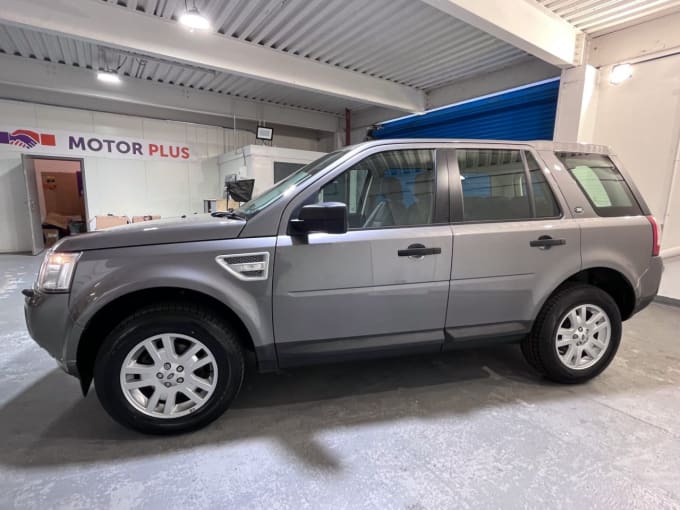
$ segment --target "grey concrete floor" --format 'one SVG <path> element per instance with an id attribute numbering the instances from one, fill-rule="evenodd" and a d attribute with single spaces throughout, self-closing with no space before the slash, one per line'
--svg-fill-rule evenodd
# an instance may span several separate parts
<path id="1" fill-rule="evenodd" d="M 81 399 L 77 381 L 58 370 L 49 356 L 30 340 L 24 325 L 20 289 L 30 286 L 40 260 L 26 256 L 0 256 L 0 508 L 204 508 L 350 508 L 407 509 L 488 508 L 680 508 L 680 309 L 654 304 L 626 324 L 623 343 L 615 362 L 601 377 L 583 386 L 568 387 L 551 384 L 533 375 L 515 346 L 428 356 L 305 368 L 267 376 L 250 373 L 235 406 L 209 428 L 189 435 L 167 438 L 145 437 L 121 428 L 102 411 L 93 392 Z"/>

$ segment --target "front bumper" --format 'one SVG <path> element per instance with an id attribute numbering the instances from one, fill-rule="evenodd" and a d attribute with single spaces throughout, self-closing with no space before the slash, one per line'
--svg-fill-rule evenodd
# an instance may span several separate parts
<path id="1" fill-rule="evenodd" d="M 26 297 L 24 307 L 25 317 L 28 331 L 31 337 L 52 356 L 67 373 L 77 376 L 76 357 L 75 353 L 70 349 L 68 340 L 73 331 L 75 324 L 69 313 L 69 294 L 49 294 L 36 291 Z"/>
<path id="2" fill-rule="evenodd" d="M 643 309 L 651 303 L 657 294 L 659 288 L 664 267 L 662 258 L 657 256 L 651 258 L 650 264 L 648 268 L 639 280 L 638 289 L 638 296 L 633 313 L 635 314 Z"/>

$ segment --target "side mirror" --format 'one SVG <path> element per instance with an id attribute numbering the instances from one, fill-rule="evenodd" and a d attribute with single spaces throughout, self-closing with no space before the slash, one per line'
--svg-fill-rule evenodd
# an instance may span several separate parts
<path id="1" fill-rule="evenodd" d="M 337 202 L 326 202 L 302 206 L 298 219 L 291 219 L 289 231 L 290 235 L 306 235 L 313 232 L 336 234 L 346 233 L 348 229 L 348 213 L 346 204 Z"/>

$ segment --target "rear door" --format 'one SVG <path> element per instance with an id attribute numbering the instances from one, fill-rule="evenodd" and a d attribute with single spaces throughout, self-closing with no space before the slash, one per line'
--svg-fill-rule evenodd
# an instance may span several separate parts
<path id="1" fill-rule="evenodd" d="M 567 277 L 579 271 L 581 263 L 579 226 L 573 218 L 548 168 L 528 146 L 519 145 L 461 145 L 448 153 L 452 184 L 452 207 L 454 246 L 450 295 L 446 321 L 447 339 L 453 343 L 484 337 L 512 339 L 529 331 L 537 309 L 557 285 Z"/>
<path id="2" fill-rule="evenodd" d="M 452 247 L 452 237 L 449 222 L 448 169 L 435 150 L 425 145 L 373 147 L 372 153 L 360 155 L 306 190 L 293 200 L 284 214 L 276 249 L 273 284 L 274 329 L 279 363 L 283 366 L 319 359 L 374 354 L 390 350 L 440 350 L 444 337 L 444 323 L 448 297 Z M 350 230 L 343 235 L 311 234 L 305 238 L 288 235 L 287 224 L 303 204 L 330 201 L 347 203 L 350 219 Z"/>

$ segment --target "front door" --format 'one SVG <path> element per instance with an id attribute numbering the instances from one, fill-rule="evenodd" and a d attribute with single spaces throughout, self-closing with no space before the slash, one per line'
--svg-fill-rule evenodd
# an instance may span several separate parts
<path id="1" fill-rule="evenodd" d="M 496 148 L 461 147 L 448 155 L 453 170 L 454 208 L 454 253 L 452 267 L 451 291 L 446 322 L 448 339 L 452 344 L 481 337 L 505 338 L 512 339 L 529 331 L 537 309 L 549 294 L 563 281 L 581 269 L 580 230 L 549 171 L 527 147 Z"/>
<path id="2" fill-rule="evenodd" d="M 41 220 L 40 204 L 39 200 L 35 164 L 35 159 L 29 156 L 22 155 L 22 159 L 27 193 L 28 214 L 31 232 L 32 250 L 32 254 L 36 255 L 44 250 L 44 244 Z"/>
<path id="3" fill-rule="evenodd" d="M 350 227 L 346 234 L 311 234 L 306 238 L 292 237 L 284 233 L 278 236 L 274 268 L 274 329 L 279 363 L 283 366 L 331 357 L 378 354 L 391 349 L 439 350 L 442 345 L 451 266 L 452 237 L 448 219 L 448 174 L 445 161 L 437 165 L 436 150 L 417 146 L 413 148 L 376 152 L 348 164 L 305 192 L 296 203 L 343 202 L 349 207 Z M 294 210 L 283 215 L 284 223 L 296 215 Z"/>

